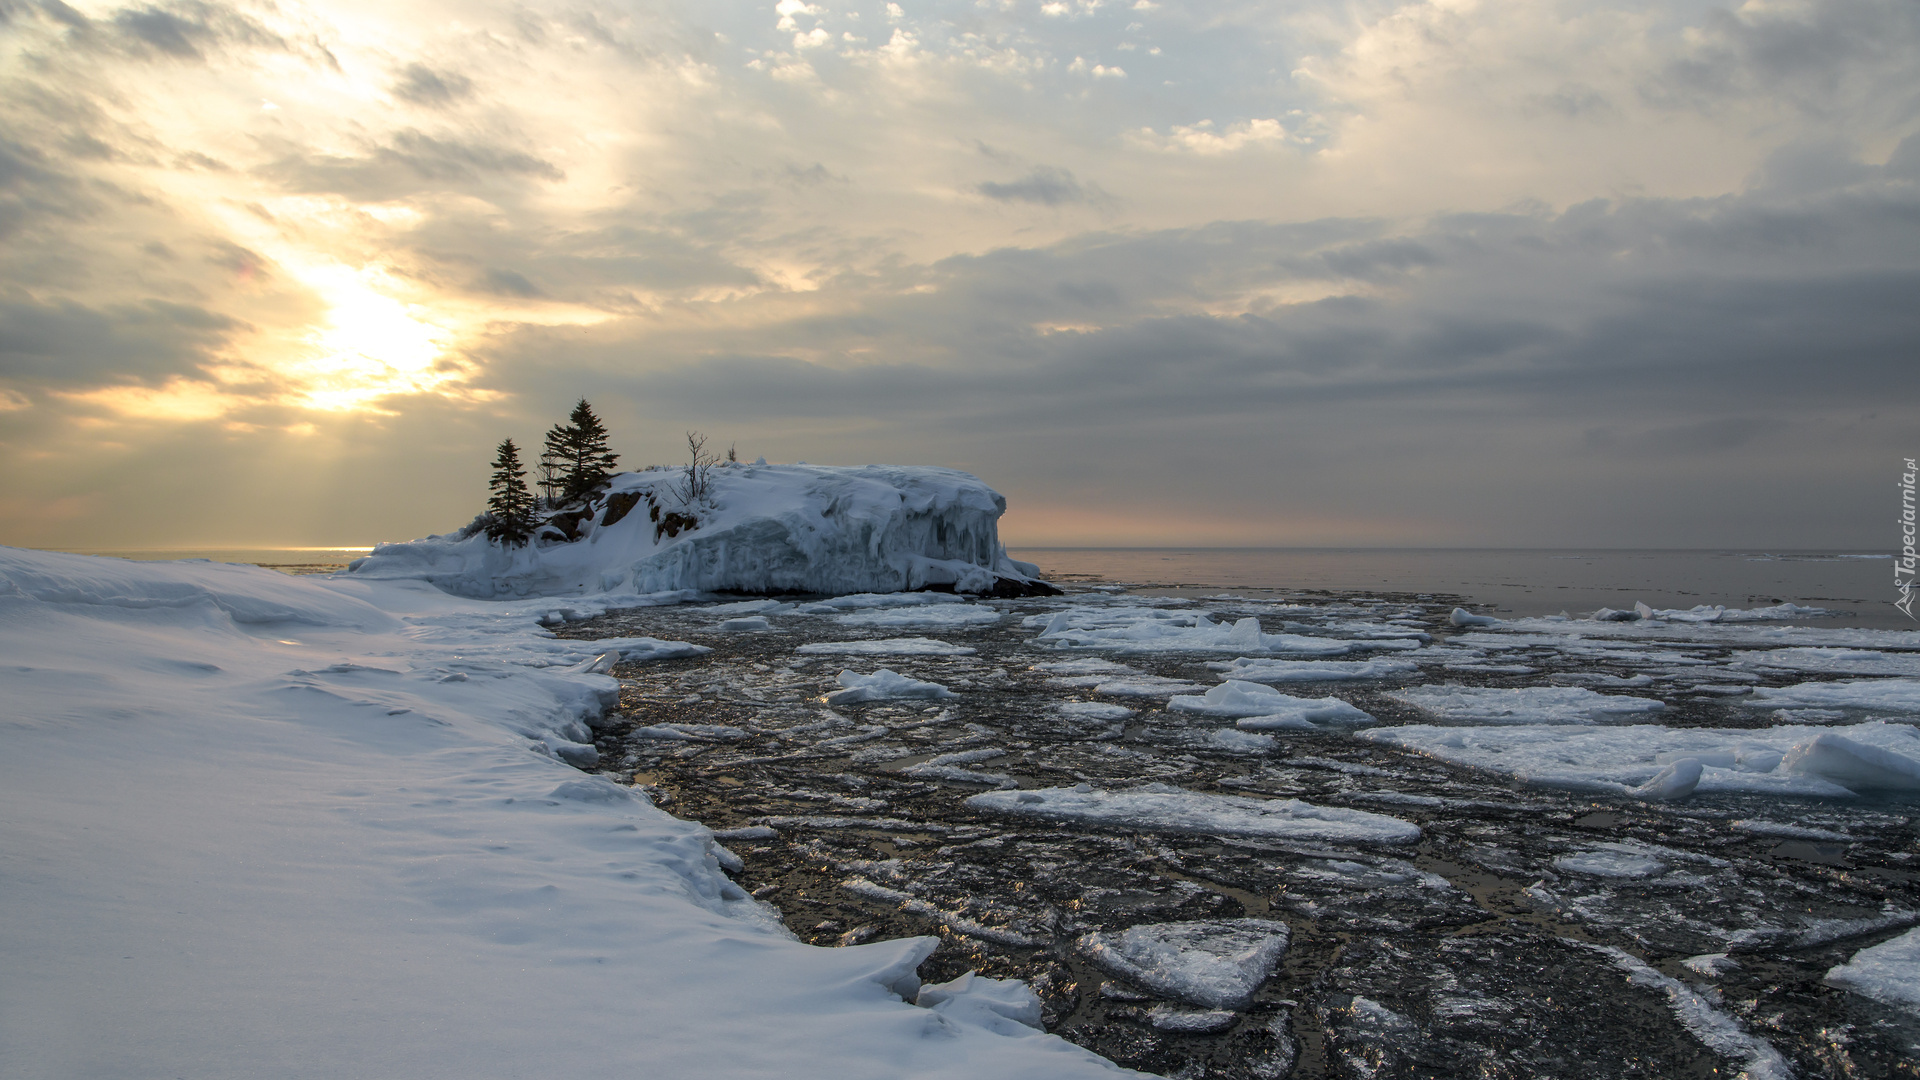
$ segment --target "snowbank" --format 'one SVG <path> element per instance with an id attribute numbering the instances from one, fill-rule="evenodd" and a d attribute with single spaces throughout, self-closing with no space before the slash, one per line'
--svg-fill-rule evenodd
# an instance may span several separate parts
<path id="1" fill-rule="evenodd" d="M 505 548 L 464 532 L 380 545 L 348 570 L 359 579 L 421 579 L 455 595 L 483 598 L 620 593 L 650 594 L 683 590 L 761 593 L 884 593 L 931 588 L 969 593 L 1013 595 L 1053 591 L 1038 581 L 1036 567 L 1007 558 L 996 527 L 1006 500 L 969 473 L 934 467 L 771 465 L 718 466 L 711 473 L 711 495 L 689 504 L 679 493 L 680 472 L 665 470 L 619 474 L 591 506 L 558 519 L 578 539 L 538 539 L 522 549 Z"/>
<path id="2" fill-rule="evenodd" d="M 289 577 L 254 567 L 128 562 L 0 548 L 0 866 L 0 954 L 8 958 L 0 993 L 7 1077 L 125 1076 L 458 1078 L 510 1076 L 809 1078 L 1114 1076 L 1112 1065 L 1020 1022 L 1032 1010 L 1008 985 L 948 986 L 917 1009 L 915 968 L 935 944 L 926 937 L 826 950 L 798 943 L 724 875 L 709 831 L 661 812 L 632 791 L 563 764 L 614 697 L 615 680 L 592 671 L 608 643 L 557 640 L 535 623 L 548 602 L 475 603 L 414 583 Z"/>

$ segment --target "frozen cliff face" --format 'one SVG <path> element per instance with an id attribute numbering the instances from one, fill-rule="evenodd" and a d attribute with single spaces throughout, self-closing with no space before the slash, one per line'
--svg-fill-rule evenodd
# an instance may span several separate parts
<path id="1" fill-rule="evenodd" d="M 620 474 L 591 503 L 556 514 L 526 548 L 504 548 L 467 531 L 380 546 L 349 568 L 357 577 L 422 579 L 455 594 L 482 598 L 615 592 L 654 593 L 680 590 L 834 594 L 939 588 L 975 594 L 1047 591 L 1033 566 L 1008 559 L 996 533 L 1006 499 L 968 473 L 934 467 L 771 465 L 716 466 L 703 498 L 685 499 L 683 472 L 668 470 Z"/>

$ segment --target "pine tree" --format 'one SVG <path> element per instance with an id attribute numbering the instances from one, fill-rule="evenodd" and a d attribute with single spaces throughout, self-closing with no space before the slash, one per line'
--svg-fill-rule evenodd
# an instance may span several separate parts
<path id="1" fill-rule="evenodd" d="M 539 463 L 541 487 L 545 506 L 552 509 L 568 500 L 563 494 L 569 489 L 567 479 L 571 471 L 573 438 L 569 428 L 556 423 L 545 435 L 543 453 Z"/>
<path id="2" fill-rule="evenodd" d="M 534 500 L 524 481 L 525 471 L 520 464 L 518 448 L 509 437 L 499 445 L 490 484 L 491 496 L 488 503 L 490 519 L 485 529 L 490 540 L 513 547 L 524 546 L 530 537 L 533 525 L 532 516 Z"/>
<path id="3" fill-rule="evenodd" d="M 563 430 L 565 473 L 562 499 L 565 503 L 589 496 L 611 478 L 613 466 L 619 457 L 608 449 L 608 432 L 585 398 L 579 400 L 569 417 L 569 425 Z"/>

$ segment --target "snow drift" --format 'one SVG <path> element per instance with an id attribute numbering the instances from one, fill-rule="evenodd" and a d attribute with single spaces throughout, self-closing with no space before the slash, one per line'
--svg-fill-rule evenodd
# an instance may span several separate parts
<path id="1" fill-rule="evenodd" d="M 970 474 L 936 467 L 773 465 L 758 463 L 714 468 L 707 495 L 686 499 L 679 470 L 620 473 L 595 497 L 551 516 L 525 548 L 506 548 L 490 542 L 477 526 L 409 542 L 382 544 L 349 567 L 350 574 L 367 579 L 420 579 L 456 595 L 483 598 L 622 592 L 725 591 L 759 594 L 894 592 L 924 589 L 1000 595 L 1050 593 L 1034 566 L 1008 559 L 996 527 L 1006 499 Z"/>

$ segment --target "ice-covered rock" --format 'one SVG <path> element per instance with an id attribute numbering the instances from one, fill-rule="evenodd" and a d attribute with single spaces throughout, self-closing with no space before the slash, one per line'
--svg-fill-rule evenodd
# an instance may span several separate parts
<path id="1" fill-rule="evenodd" d="M 1209 1009 L 1236 1010 L 1245 1008 L 1287 950 L 1291 934 L 1285 923 L 1258 919 L 1231 919 L 1137 925 L 1117 933 L 1095 932 L 1080 938 L 1078 945 L 1095 964 L 1146 989 Z"/>
<path id="2" fill-rule="evenodd" d="M 1053 591 L 1038 582 L 1036 567 L 1009 559 L 998 538 L 997 523 L 1007 504 L 1002 496 L 968 473 L 934 467 L 773 465 L 729 465 L 712 470 L 709 494 L 690 503 L 680 494 L 681 474 L 670 469 L 618 474 L 592 504 L 563 515 L 566 530 L 542 529 L 547 536 L 521 548 L 503 547 L 467 530 L 403 543 L 382 544 L 350 566 L 349 574 L 370 579 L 419 579 L 455 594 L 480 598 L 625 592 L 644 594 L 687 590 L 762 593 L 881 593 L 933 588 L 974 594 Z M 558 539 L 562 530 L 578 539 Z"/>
<path id="3" fill-rule="evenodd" d="M 883 667 L 869 675 L 861 675 L 849 670 L 841 670 L 837 680 L 842 689 L 829 693 L 826 698 L 828 704 L 841 705 L 891 699 L 936 699 L 953 698 L 959 696 L 941 684 L 913 679 Z"/>
<path id="4" fill-rule="evenodd" d="M 968 805 L 990 812 L 1119 826 L 1148 832 L 1386 843 L 1409 843 L 1419 840 L 1420 829 L 1409 822 L 1379 814 L 1343 808 L 1317 806 L 1297 799 L 1263 799 L 1199 793 L 1161 784 L 1149 784 L 1136 789 L 1113 792 L 1074 788 L 1050 788 L 988 792 L 968 798 Z"/>

